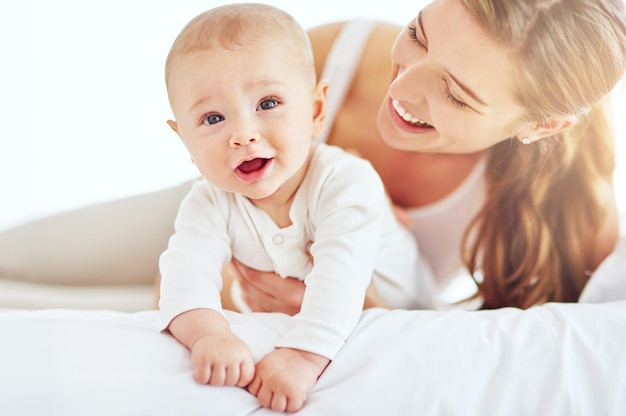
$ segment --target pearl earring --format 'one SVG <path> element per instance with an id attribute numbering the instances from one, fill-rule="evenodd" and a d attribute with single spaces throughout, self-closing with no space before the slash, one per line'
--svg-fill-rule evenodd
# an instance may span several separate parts
<path id="1" fill-rule="evenodd" d="M 525 145 L 531 144 L 532 142 L 532 140 L 528 137 L 524 137 L 520 139 L 520 142 Z"/>

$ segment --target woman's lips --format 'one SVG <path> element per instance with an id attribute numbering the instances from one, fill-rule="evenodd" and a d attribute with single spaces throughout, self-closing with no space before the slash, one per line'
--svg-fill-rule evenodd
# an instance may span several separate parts
<path id="1" fill-rule="evenodd" d="M 396 100 L 392 100 L 392 105 L 397 114 L 405 121 L 411 124 L 421 126 L 425 126 L 432 127 L 431 125 L 417 117 L 411 114 L 406 110 L 401 105 L 400 101 Z"/>
<path id="2" fill-rule="evenodd" d="M 404 126 L 412 128 L 418 128 L 421 132 L 425 129 L 434 129 L 434 127 L 421 119 L 415 116 L 410 113 L 401 105 L 400 101 L 396 100 L 390 100 L 390 111 L 397 116 L 395 119 L 403 124 Z"/>

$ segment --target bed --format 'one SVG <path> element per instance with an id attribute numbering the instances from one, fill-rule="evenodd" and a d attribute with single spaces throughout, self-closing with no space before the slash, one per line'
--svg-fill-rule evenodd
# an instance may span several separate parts
<path id="1" fill-rule="evenodd" d="M 601 304 L 550 304 L 525 311 L 510 309 L 477 312 L 457 311 L 387 311 L 376 309 L 364 312 L 357 329 L 320 379 L 299 415 L 621 415 L 626 413 L 626 301 Z M 269 415 L 274 413 L 259 407 L 254 397 L 241 388 L 203 386 L 193 381 L 187 350 L 168 335 L 159 332 L 157 311 L 129 312 L 57 309 L 53 310 L 3 310 L 0 314 L 0 331 L 3 338 L 0 357 L 0 415 L 229 415 Z M 256 359 L 272 349 L 272 343 L 291 323 L 287 316 L 275 314 L 241 315 L 229 312 L 228 317 L 235 332 L 250 344 Z"/>
<path id="2" fill-rule="evenodd" d="M 611 256 L 597 269 L 577 304 L 551 303 L 524 310 L 511 308 L 489 311 L 446 310 L 416 311 L 373 309 L 363 312 L 359 324 L 339 354 L 323 374 L 299 415 L 330 415 L 622 415 L 626 414 L 626 235 Z M 75 235 L 64 234 L 63 244 L 45 243 L 51 253 L 37 246 L 29 228 L 0 233 L 0 415 L 186 415 L 270 415 L 275 413 L 258 406 L 256 399 L 243 388 L 202 386 L 193 381 L 188 351 L 167 333 L 158 332 L 159 314 L 152 306 L 150 280 L 123 285 L 119 276 L 108 276 L 109 284 L 80 285 L 80 271 L 64 276 L 63 283 L 50 284 L 35 278 L 42 261 L 48 270 L 63 250 L 88 254 L 89 248 Z M 242 314 L 226 312 L 234 331 L 250 345 L 256 360 L 272 349 L 273 341 L 291 326 L 290 317 L 280 314 Z M 105 233 L 112 228 L 103 217 L 94 227 L 101 227 L 98 244 L 110 244 L 113 237 Z M 67 227 L 62 216 L 53 223 L 37 224 L 37 230 L 46 229 L 50 235 L 59 235 L 54 227 Z M 29 255 L 21 259 L 15 252 L 21 238 L 29 240 Z M 141 214 L 142 227 L 164 222 Z M 33 260 L 18 273 L 18 263 L 29 257 Z M 139 244 L 129 235 L 124 244 Z M 73 227 L 74 233 L 85 233 L 84 227 Z M 156 254 L 161 247 L 150 247 Z M 75 263 L 87 261 L 81 256 Z"/>

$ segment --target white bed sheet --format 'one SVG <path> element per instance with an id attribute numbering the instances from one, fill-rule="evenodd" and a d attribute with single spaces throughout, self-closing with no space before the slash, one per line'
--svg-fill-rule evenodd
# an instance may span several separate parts
<path id="1" fill-rule="evenodd" d="M 366 311 L 347 343 L 319 380 L 300 414 L 312 416 L 503 415 L 626 415 L 626 236 L 622 236 L 616 249 L 593 275 L 577 304 L 551 303 L 524 311 L 512 308 L 489 311 L 387 311 L 380 309 Z M 169 335 L 160 332 L 158 311 L 125 312 L 108 310 L 48 309 L 0 309 L 0 416 L 123 416 L 128 415 L 223 416 L 274 415 L 272 411 L 258 407 L 256 399 L 241 388 L 198 385 L 193 379 L 188 351 Z M 278 314 L 241 314 L 226 312 L 234 331 L 250 345 L 256 360 L 272 349 L 274 341 L 290 328 L 291 318 Z"/>
<path id="2" fill-rule="evenodd" d="M 354 333 L 320 379 L 300 414 L 320 416 L 357 415 L 622 415 L 626 414 L 626 300 L 603 304 L 548 304 L 525 311 L 510 308 L 493 311 L 388 311 L 380 309 L 366 311 Z M 167 334 L 158 332 L 158 311 L 146 311 L 137 313 L 81 310 L 7 310 L 0 310 L 0 415 L 117 415 L 271 415 L 276 413 L 259 407 L 255 398 L 241 388 L 201 386 L 193 380 L 188 351 Z M 270 351 L 273 343 L 291 324 L 288 316 L 277 314 L 227 314 L 234 331 L 251 345 L 255 360 Z"/>

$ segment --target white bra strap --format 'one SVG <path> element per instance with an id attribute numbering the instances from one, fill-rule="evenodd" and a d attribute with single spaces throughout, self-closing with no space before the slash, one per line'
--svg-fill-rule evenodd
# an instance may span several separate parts
<path id="1" fill-rule="evenodd" d="M 371 20 L 354 20 L 346 23 L 337 37 L 327 57 L 324 69 L 321 78 L 328 80 L 329 84 L 328 96 L 326 106 L 326 119 L 324 131 L 315 140 L 319 142 L 326 142 L 335 120 L 336 115 L 340 108 L 351 85 L 361 57 L 363 50 L 372 31 L 378 22 Z"/>

